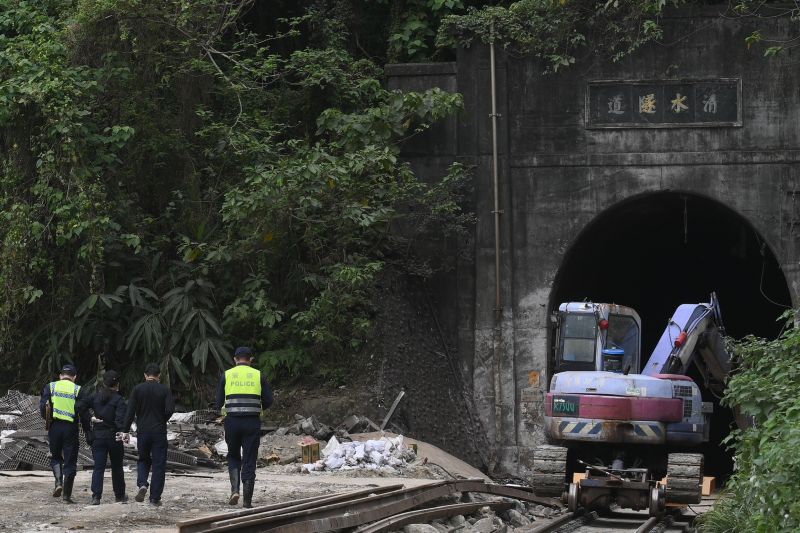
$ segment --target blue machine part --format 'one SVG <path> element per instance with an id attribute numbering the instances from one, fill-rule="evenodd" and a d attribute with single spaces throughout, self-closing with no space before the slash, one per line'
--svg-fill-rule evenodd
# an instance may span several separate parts
<path id="1" fill-rule="evenodd" d="M 608 348 L 602 350 L 602 370 L 604 371 L 616 373 L 623 373 L 623 363 L 625 352 L 623 349 L 617 348 Z"/>

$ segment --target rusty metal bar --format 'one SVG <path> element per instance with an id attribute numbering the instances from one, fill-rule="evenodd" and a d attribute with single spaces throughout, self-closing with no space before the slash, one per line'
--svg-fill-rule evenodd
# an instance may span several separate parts
<path id="1" fill-rule="evenodd" d="M 298 510 L 324 504 L 340 501 L 359 498 L 366 495 L 394 491 L 402 489 L 403 485 L 392 485 L 384 487 L 375 487 L 347 493 L 339 493 L 327 496 L 323 495 L 248 509 L 243 509 L 233 512 L 218 514 L 180 522 L 177 525 L 179 533 L 198 533 L 206 531 L 221 531 L 214 525 L 223 520 L 228 520 L 277 511 Z"/>
<path id="2" fill-rule="evenodd" d="M 217 515 L 178 524 L 180 533 L 219 532 L 227 531 L 248 532 L 260 532 L 267 531 L 287 533 L 305 533 L 352 528 L 409 511 L 426 503 L 457 492 L 480 492 L 543 504 L 552 507 L 561 508 L 562 504 L 552 499 L 537 497 L 527 488 L 492 484 L 480 479 L 442 481 L 403 490 L 401 486 L 385 487 L 381 490 L 371 489 L 324 498 L 315 498 L 289 504 L 278 504 L 242 512 Z"/>
<path id="3" fill-rule="evenodd" d="M 268 531 L 276 533 L 308 533 L 352 528 L 411 510 L 426 503 L 457 492 L 479 492 L 499 494 L 512 493 L 524 499 L 537 498 L 529 492 L 513 487 L 506 487 L 509 491 L 504 491 L 501 486 L 488 483 L 481 479 L 448 481 L 352 501 L 342 505 L 333 505 L 309 510 L 304 512 L 244 521 L 240 521 L 229 529 L 222 529 L 217 531 L 259 532 Z"/>
<path id="4" fill-rule="evenodd" d="M 466 504 L 458 504 L 442 506 L 403 513 L 389 517 L 369 525 L 356 529 L 353 533 L 380 533 L 388 531 L 397 530 L 406 525 L 414 523 L 425 522 L 436 519 L 450 517 L 463 514 L 471 514 L 478 511 L 482 508 L 487 506 L 496 511 L 505 511 L 515 506 L 512 502 L 504 501 L 497 501 L 493 502 L 482 502 Z"/>
<path id="5" fill-rule="evenodd" d="M 556 531 L 567 524 L 580 518 L 583 513 L 582 509 L 578 511 L 564 515 L 547 524 L 535 528 L 529 531 L 529 533 L 551 533 Z"/>
<path id="6" fill-rule="evenodd" d="M 558 509 L 564 509 L 564 504 L 557 499 L 537 496 L 533 493 L 532 489 L 520 486 L 516 486 L 493 484 L 486 484 L 486 490 L 480 491 L 490 494 L 513 498 L 538 504 Z"/>

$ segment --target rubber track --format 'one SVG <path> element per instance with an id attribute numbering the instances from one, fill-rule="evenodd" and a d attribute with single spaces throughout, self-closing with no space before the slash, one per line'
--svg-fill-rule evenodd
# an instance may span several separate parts
<path id="1" fill-rule="evenodd" d="M 567 449 L 559 446 L 543 445 L 535 447 L 534 452 L 532 483 L 535 493 L 541 496 L 550 497 L 560 497 L 564 490 L 565 484 L 567 460 Z"/>
<path id="2" fill-rule="evenodd" d="M 700 503 L 702 496 L 702 480 L 704 459 L 702 454 L 673 453 L 668 455 L 668 464 L 666 490 L 666 503 L 694 504 Z"/>

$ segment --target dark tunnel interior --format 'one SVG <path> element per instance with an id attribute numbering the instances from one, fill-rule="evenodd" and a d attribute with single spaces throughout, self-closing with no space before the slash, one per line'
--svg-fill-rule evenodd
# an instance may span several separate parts
<path id="1" fill-rule="evenodd" d="M 584 301 L 617 303 L 634 308 L 642 319 L 642 363 L 646 361 L 676 307 L 684 303 L 707 302 L 712 291 L 717 293 L 727 334 L 735 339 L 751 334 L 771 339 L 779 334 L 782 324 L 775 321 L 791 303 L 788 286 L 776 258 L 749 222 L 722 204 L 696 195 L 668 192 L 637 197 L 608 210 L 584 230 L 570 249 L 558 274 L 550 304 L 553 312 L 561 302 Z M 731 472 L 731 457 L 719 443 L 729 432 L 733 419 L 729 410 L 718 406 L 717 400 L 704 390 L 705 401 L 715 401 L 711 440 L 705 451 L 706 469 L 724 480 Z"/>

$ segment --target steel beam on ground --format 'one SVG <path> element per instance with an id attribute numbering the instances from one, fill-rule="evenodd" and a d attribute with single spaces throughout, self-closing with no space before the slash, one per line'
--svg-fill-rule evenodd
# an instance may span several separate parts
<path id="1" fill-rule="evenodd" d="M 448 505 L 398 514 L 356 529 L 353 533 L 379 533 L 396 530 L 408 524 L 423 522 L 460 515 L 467 515 L 478 511 L 484 507 L 491 507 L 495 512 L 508 510 L 515 506 L 513 502 L 503 501 L 485 502 Z"/>
<path id="2" fill-rule="evenodd" d="M 514 487 L 505 487 L 485 482 L 481 479 L 442 481 L 424 486 L 373 496 L 340 504 L 329 505 L 303 511 L 266 517 L 256 517 L 217 523 L 222 528 L 216 528 L 212 531 L 262 532 L 267 531 L 285 533 L 307 533 L 352 528 L 416 508 L 426 503 L 451 494 L 461 492 L 480 492 L 501 495 L 513 493 L 515 497 L 532 501 L 547 500 L 535 497 L 531 492 Z M 558 506 L 550 499 L 547 504 Z"/>
<path id="3" fill-rule="evenodd" d="M 233 519 L 255 515 L 272 513 L 276 511 L 299 510 L 321 505 L 360 498 L 367 495 L 393 491 L 402 489 L 403 485 L 390 485 L 383 487 L 373 487 L 357 491 L 326 496 L 325 495 L 312 497 L 286 502 L 236 511 L 227 513 L 212 515 L 178 523 L 177 525 L 179 533 L 198 533 L 208 531 L 221 531 L 217 526 L 220 521 Z"/>

